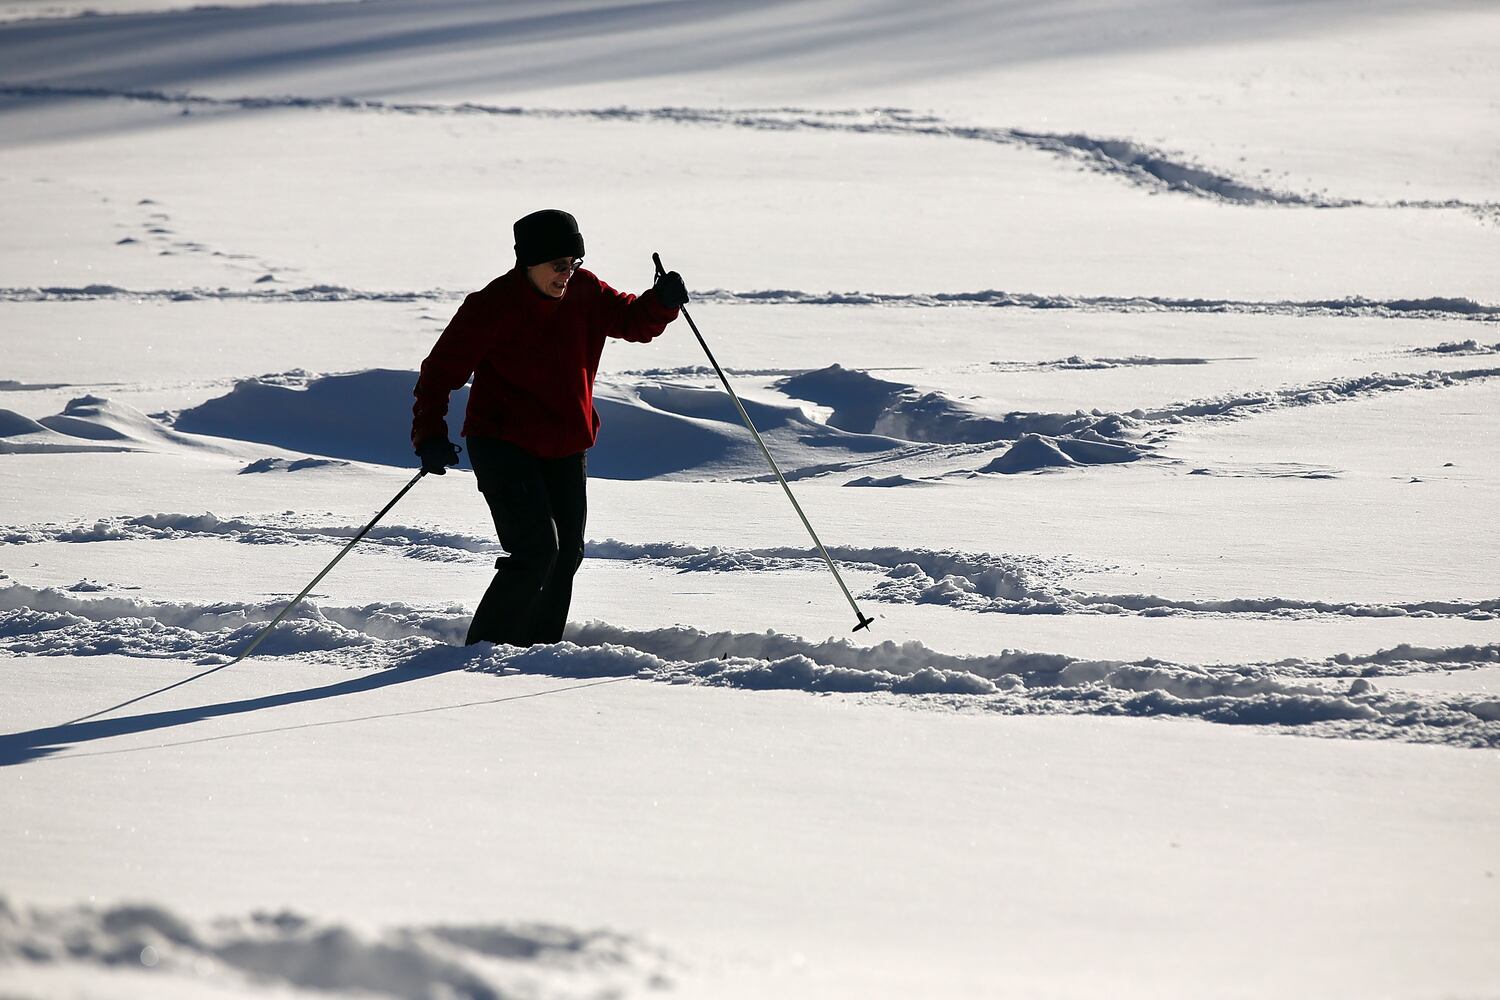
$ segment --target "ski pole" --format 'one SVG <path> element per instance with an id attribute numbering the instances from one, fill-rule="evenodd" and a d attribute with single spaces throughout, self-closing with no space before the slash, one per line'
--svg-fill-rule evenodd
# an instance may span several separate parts
<path id="1" fill-rule="evenodd" d="M 421 470 L 352 538 L 334 558 L 250 643 L 240 654 L 230 661 L 159 689 L 71 721 L 71 725 L 103 715 L 181 686 L 238 663 L 249 657 L 274 628 L 279 624 L 374 526 L 405 496 L 427 472 Z"/>
<path id="2" fill-rule="evenodd" d="M 852 631 L 856 632 L 869 626 L 874 621 L 862 613 L 838 571 L 834 562 L 813 528 L 747 412 L 689 313 L 684 305 L 681 312 L 711 363 L 726 391 L 736 407 L 743 422 L 754 438 L 774 474 L 826 563 L 844 596 L 856 614 L 858 623 Z M 666 270 L 658 253 L 652 253 L 658 279 L 665 274 Z"/>
<path id="3" fill-rule="evenodd" d="M 284 617 L 304 599 L 307 595 L 370 530 L 405 496 L 426 473 L 424 469 L 420 471 L 350 540 L 325 568 L 274 618 L 235 659 L 221 666 L 228 666 L 240 662 L 249 656 Z"/>

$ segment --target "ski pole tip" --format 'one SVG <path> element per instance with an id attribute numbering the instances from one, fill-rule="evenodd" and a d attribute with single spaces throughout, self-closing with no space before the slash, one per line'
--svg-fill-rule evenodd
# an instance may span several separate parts
<path id="1" fill-rule="evenodd" d="M 869 627 L 875 619 L 861 615 L 859 624 L 851 631 L 856 632 Z"/>

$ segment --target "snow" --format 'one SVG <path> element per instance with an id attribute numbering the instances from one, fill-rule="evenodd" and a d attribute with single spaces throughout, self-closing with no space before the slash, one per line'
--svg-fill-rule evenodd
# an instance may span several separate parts
<path id="1" fill-rule="evenodd" d="M 1488 996 L 1500 980 L 1499 563 L 1500 320 L 1497 11 L 1475 4 L 1141 0 L 1119 3 L 473 3 L 462 0 L 314 3 L 0 2 L 0 593 L 0 992 L 22 996 L 1402 997 Z M 509 266 L 511 220 L 551 204 L 579 215 L 594 271 L 628 291 L 647 287 L 653 250 L 688 280 L 692 311 L 873 628 L 862 632 L 684 322 L 650 345 L 610 343 L 599 375 L 586 552 L 564 641 L 528 649 L 460 644 L 500 549 L 468 469 L 421 481 L 244 663 L 233 659 L 415 473 L 407 435 L 415 370 L 463 296 Z"/>

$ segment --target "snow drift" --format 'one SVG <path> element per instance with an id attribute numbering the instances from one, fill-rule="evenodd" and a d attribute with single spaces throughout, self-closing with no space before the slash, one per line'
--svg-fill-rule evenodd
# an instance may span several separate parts
<path id="1" fill-rule="evenodd" d="M 238 453 L 239 449 L 231 442 L 218 442 L 176 431 L 132 406 L 95 395 L 86 395 L 70 400 L 61 413 L 32 420 L 8 410 L 0 410 L 0 454 L 101 451 L 105 452 L 182 450 L 215 453 Z"/>
<path id="2" fill-rule="evenodd" d="M 775 386 L 786 394 L 832 408 L 829 425 L 855 432 L 883 434 L 908 441 L 955 445 L 1015 441 L 1010 450 L 978 471 L 1008 473 L 1134 461 L 1149 456 L 1155 448 L 1136 420 L 1126 415 L 1076 412 L 1072 414 L 1018 413 L 994 415 L 942 393 L 881 379 L 836 365 L 779 380 Z"/>
<path id="3" fill-rule="evenodd" d="M 310 378 L 303 384 L 276 377 L 240 379 L 229 393 L 179 413 L 173 426 L 189 433 L 275 445 L 305 453 L 379 464 L 409 466 L 414 464 L 410 436 L 412 390 L 416 380 L 416 372 L 376 369 L 353 374 Z M 450 413 L 462 417 L 469 393 L 466 387 L 451 394 Z"/>
<path id="4" fill-rule="evenodd" d="M 241 379 L 230 393 L 181 412 L 174 421 L 177 431 L 269 444 L 310 454 L 396 466 L 411 466 L 415 462 L 409 440 L 412 391 L 416 372 L 377 369 L 353 373 L 308 378 L 298 384 L 281 377 Z M 764 474 L 764 459 L 723 392 L 645 381 L 629 385 L 595 384 L 595 405 L 603 422 L 598 442 L 589 454 L 589 471 L 594 476 L 615 479 L 700 479 Z M 808 419 L 799 408 L 745 401 L 745 406 L 775 454 L 790 470 L 808 464 L 855 462 L 872 455 L 898 452 L 905 443 L 877 435 L 849 432 Z M 468 389 L 453 392 L 449 410 L 450 434 L 456 438 L 467 406 Z"/>
<path id="5" fill-rule="evenodd" d="M 777 391 L 833 410 L 825 423 L 810 418 L 801 407 L 746 400 L 744 404 L 789 479 L 828 475 L 948 449 L 956 456 L 989 444 L 1009 449 L 978 469 L 956 469 L 952 474 L 1026 472 L 1133 462 L 1156 455 L 1174 426 L 1190 420 L 1242 416 L 1277 408 L 1339 402 L 1389 392 L 1453 386 L 1500 376 L 1497 368 L 1367 375 L 1189 401 L 1143 411 L 994 412 L 941 392 L 877 378 L 836 364 L 775 381 Z M 251 442 L 330 459 L 412 467 L 408 420 L 415 372 L 373 369 L 321 377 L 300 371 L 239 380 L 229 393 L 179 412 L 170 426 L 125 404 L 90 395 L 71 400 L 63 413 L 35 420 L 0 409 L 0 452 L 179 449 L 246 456 Z M 763 459 L 725 393 L 679 385 L 666 378 L 641 378 L 595 385 L 595 403 L 604 425 L 589 461 L 591 474 L 611 479 L 769 479 Z M 467 388 L 451 394 L 449 431 L 456 435 L 468 402 Z M 309 463 L 279 465 L 274 461 L 245 471 L 298 470 L 315 467 Z M 865 475 L 858 485 L 898 485 L 915 481 Z"/>

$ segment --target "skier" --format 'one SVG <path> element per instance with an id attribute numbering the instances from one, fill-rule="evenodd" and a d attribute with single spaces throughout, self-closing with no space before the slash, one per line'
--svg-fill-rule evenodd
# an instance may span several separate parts
<path id="1" fill-rule="evenodd" d="M 581 266 L 585 243 L 572 214 L 551 208 L 528 215 L 514 223 L 516 267 L 465 299 L 422 365 L 414 391 L 412 443 L 425 472 L 440 475 L 458 463 L 458 449 L 450 440 L 446 420 L 450 393 L 474 377 L 462 431 L 480 492 L 489 506 L 505 556 L 496 560 L 497 572 L 481 600 L 467 635 L 467 645 L 485 641 L 526 646 L 559 641 L 566 623 L 574 574 L 582 562 L 586 511 L 586 450 L 595 443 L 601 422 L 592 401 L 593 384 L 606 336 L 645 344 L 661 334 L 689 297 L 678 272 L 662 274 L 651 290 L 639 296 L 617 291 Z"/>

